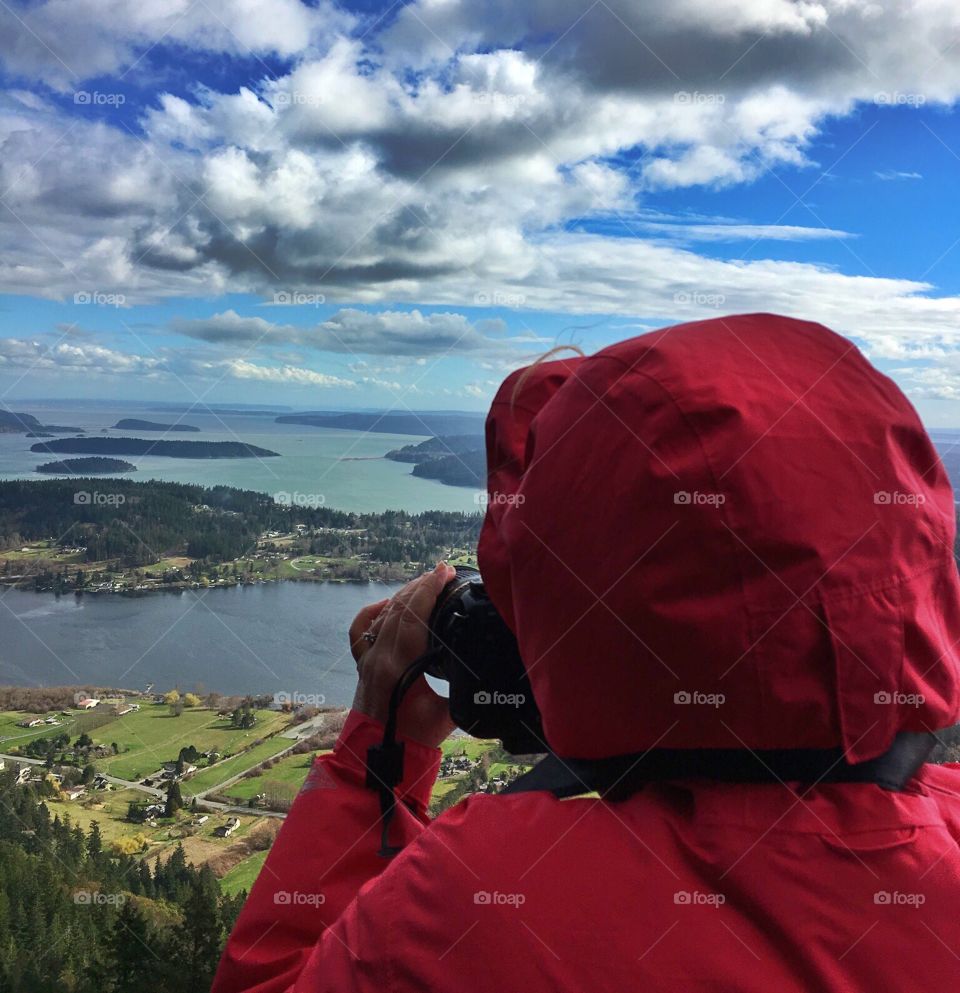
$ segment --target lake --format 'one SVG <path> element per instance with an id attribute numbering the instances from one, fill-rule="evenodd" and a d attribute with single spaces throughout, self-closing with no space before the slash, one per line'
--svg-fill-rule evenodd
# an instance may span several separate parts
<path id="1" fill-rule="evenodd" d="M 356 667 L 348 648 L 347 628 L 361 606 L 390 595 L 396 587 L 378 583 L 356 584 L 281 582 L 249 586 L 153 594 L 138 598 L 112 595 L 62 596 L 5 589 L 0 597 L 0 684 L 33 685 L 69 685 L 82 683 L 138 689 L 155 682 L 158 691 L 174 687 L 241 694 L 286 691 L 290 693 L 323 694 L 330 705 L 350 705 L 356 683 Z"/>

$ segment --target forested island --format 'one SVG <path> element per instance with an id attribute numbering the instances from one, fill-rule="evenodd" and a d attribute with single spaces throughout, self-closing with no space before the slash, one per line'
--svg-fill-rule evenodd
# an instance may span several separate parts
<path id="1" fill-rule="evenodd" d="M 44 453 L 68 453 L 102 455 L 150 455 L 196 459 L 245 458 L 259 458 L 278 457 L 279 453 L 241 442 L 225 441 L 179 441 L 105 437 L 83 437 L 62 439 L 34 444 L 30 451 Z"/>
<path id="2" fill-rule="evenodd" d="M 40 473 L 57 474 L 67 473 L 76 475 L 91 474 L 110 474 L 124 472 L 135 471 L 137 466 L 124 460 L 104 457 L 89 457 L 48 462 L 37 466 L 35 471 Z"/>
<path id="3" fill-rule="evenodd" d="M 386 453 L 385 458 L 395 461 L 415 464 L 451 455 L 484 450 L 484 437 L 482 433 L 438 436 L 416 444 L 406 445 Z"/>
<path id="4" fill-rule="evenodd" d="M 484 488 L 486 480 L 486 459 L 485 452 L 481 450 L 461 453 L 422 461 L 415 465 L 411 474 L 423 478 L 434 479 L 448 485 Z"/>
<path id="5" fill-rule="evenodd" d="M 375 413 L 309 412 L 279 416 L 275 419 L 277 423 L 302 424 L 311 426 L 393 434 L 426 435 L 482 434 L 485 415 L 459 412 L 424 411 L 400 413 L 391 412 Z"/>
<path id="6" fill-rule="evenodd" d="M 485 442 L 482 434 L 437 436 L 415 445 L 409 445 L 386 453 L 385 458 L 395 461 L 414 463 L 412 474 L 422 478 L 434 479 L 449 485 L 482 488 L 485 483 L 486 469 Z"/>
<path id="7" fill-rule="evenodd" d="M 52 433 L 81 433 L 84 429 L 70 426 L 42 425 L 35 416 L 25 413 L 0 410 L 0 433 L 25 433 L 33 437 L 48 436 Z"/>
<path id="8" fill-rule="evenodd" d="M 183 432 L 199 432 L 199 428 L 193 425 L 180 423 L 168 424 L 133 418 L 126 418 L 118 421 L 112 428 L 118 430 L 147 431 L 168 432 L 172 431 Z"/>

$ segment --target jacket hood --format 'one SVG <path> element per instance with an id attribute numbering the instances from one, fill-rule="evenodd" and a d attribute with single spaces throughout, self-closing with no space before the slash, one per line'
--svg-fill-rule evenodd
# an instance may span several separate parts
<path id="1" fill-rule="evenodd" d="M 630 339 L 587 358 L 542 363 L 512 374 L 500 388 L 487 419 L 488 507 L 479 545 L 480 566 L 493 602 L 517 636 L 550 745 L 562 757 L 597 758 L 661 748 L 842 748 L 848 761 L 860 762 L 886 752 L 896 732 L 944 729 L 960 717 L 960 584 L 954 559 L 955 507 L 949 479 L 915 411 L 895 384 L 872 367 L 851 342 L 820 325 L 769 314 L 750 314 L 679 325 Z"/>

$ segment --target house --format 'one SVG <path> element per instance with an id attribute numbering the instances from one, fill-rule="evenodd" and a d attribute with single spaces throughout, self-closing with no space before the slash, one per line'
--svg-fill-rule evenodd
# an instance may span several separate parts
<path id="1" fill-rule="evenodd" d="M 193 822 L 195 826 L 201 826 L 208 821 L 210 815 L 202 814 L 197 816 Z"/>
<path id="2" fill-rule="evenodd" d="M 75 801 L 85 794 L 85 788 L 82 786 L 77 786 L 64 790 L 64 795 L 68 800 Z"/>
<path id="3" fill-rule="evenodd" d="M 97 698 L 88 698 L 84 697 L 77 701 L 77 707 L 87 710 L 95 708 L 100 704 L 100 700 Z"/>
<path id="4" fill-rule="evenodd" d="M 153 818 L 159 816 L 163 816 L 165 812 L 165 805 L 160 803 L 153 803 L 144 808 L 144 814 L 146 818 Z"/>
<path id="5" fill-rule="evenodd" d="M 28 782 L 31 778 L 31 767 L 27 765 L 19 767 L 16 781 L 17 785 L 22 785 Z"/>
<path id="6" fill-rule="evenodd" d="M 166 762 L 161 776 L 166 779 L 170 779 L 177 778 L 178 775 L 176 770 L 177 762 Z M 183 772 L 179 776 L 187 776 L 197 772 L 197 766 L 190 763 L 184 762 Z"/>
<path id="7" fill-rule="evenodd" d="M 214 831 L 214 835 L 221 837 L 229 837 L 240 825 L 240 820 L 236 817 L 230 817 L 224 825 L 217 827 Z"/>
<path id="8" fill-rule="evenodd" d="M 2 758 L 0 758 L 0 771 L 2 771 L 5 767 L 5 760 Z"/>
<path id="9" fill-rule="evenodd" d="M 103 774 L 96 774 L 93 781 L 93 785 L 95 789 L 100 790 L 106 789 L 109 785 L 107 780 Z"/>
<path id="10" fill-rule="evenodd" d="M 54 717 L 47 717 L 44 722 L 47 725 L 57 726 L 62 722 L 58 718 Z"/>
<path id="11" fill-rule="evenodd" d="M 36 727 L 44 723 L 43 719 L 37 718 L 28 718 L 18 722 L 16 726 L 24 728 L 31 728 Z"/>

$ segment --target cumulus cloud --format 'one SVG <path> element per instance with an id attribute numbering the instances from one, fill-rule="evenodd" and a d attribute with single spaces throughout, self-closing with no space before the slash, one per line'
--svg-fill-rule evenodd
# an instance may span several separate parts
<path id="1" fill-rule="evenodd" d="M 144 355 L 122 352 L 101 345 L 86 343 L 79 346 L 59 339 L 51 345 L 41 340 L 8 338 L 0 338 L 0 370 L 23 370 L 28 373 L 48 373 L 83 374 L 99 376 L 134 376 L 138 379 L 177 381 L 190 376 L 237 381 L 254 381 L 281 385 L 355 388 L 356 382 L 313 370 L 290 365 L 270 366 L 253 363 L 243 358 L 207 359 L 173 353 Z"/>
<path id="2" fill-rule="evenodd" d="M 467 353 L 504 356 L 517 353 L 515 347 L 507 340 L 490 336 L 504 333 L 507 325 L 500 319 L 488 319 L 471 323 L 464 315 L 455 313 L 437 313 L 425 315 L 418 310 L 373 312 L 351 308 L 341 310 L 314 326 L 306 327 L 269 322 L 259 317 L 243 317 L 231 310 L 206 318 L 174 319 L 169 327 L 178 333 L 213 344 L 256 346 L 265 341 L 311 347 L 317 350 L 351 354 L 392 355 L 404 357 L 454 355 Z M 528 349 L 532 341 L 526 337 L 522 342 Z"/>
<path id="3" fill-rule="evenodd" d="M 307 329 L 226 311 L 202 322 L 179 322 L 176 331 L 207 342 L 277 343 L 357 354 L 421 356 L 452 348 L 481 358 L 512 347 L 461 315 L 363 311 L 347 305 L 429 304 L 625 314 L 645 318 L 681 318 L 725 310 L 773 309 L 822 318 L 842 330 L 899 338 L 943 334 L 956 328 L 960 301 L 918 281 L 845 275 L 826 266 L 759 259 L 729 262 L 699 255 L 670 242 L 845 240 L 855 232 L 751 220 L 645 227 L 637 210 L 648 190 L 745 183 L 778 166 L 811 167 L 810 146 L 824 122 L 865 102 L 911 107 L 955 101 L 960 90 L 960 61 L 941 57 L 938 47 L 960 29 L 960 7 L 944 2 L 841 0 L 612 0 L 579 10 L 560 0 L 523 4 L 502 0 L 416 0 L 375 24 L 294 0 L 227 0 L 219 5 L 111 2 L 106 17 L 102 0 L 50 0 L 0 14 L 0 61 L 25 81 L 0 98 L 0 291 L 67 299 L 78 292 L 122 293 L 129 304 L 167 297 L 284 290 L 321 294 L 346 309 Z M 124 72 L 156 42 L 236 55 L 274 53 L 289 67 L 223 93 L 209 85 L 181 94 L 159 93 L 135 124 L 109 126 L 65 111 L 35 82 L 41 77 L 65 89 L 75 77 Z M 633 238 L 583 233 L 592 219 L 620 221 Z"/>
<path id="4" fill-rule="evenodd" d="M 42 77 L 47 83 L 68 89 L 87 78 L 127 71 L 149 58 L 151 48 L 165 42 L 188 49 L 239 56 L 271 53 L 291 57 L 320 42 L 333 31 L 349 29 L 353 21 L 332 4 L 322 2 L 313 7 L 296 0 L 219 0 L 215 5 L 184 0 L 139 0 L 134 5 L 123 0 L 46 0 L 31 4 L 14 1 L 0 5 L 0 59 L 9 73 L 26 77 Z"/>

